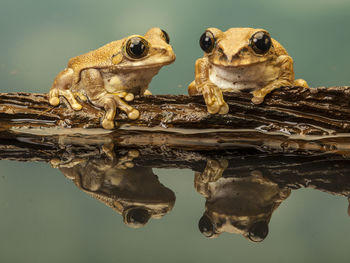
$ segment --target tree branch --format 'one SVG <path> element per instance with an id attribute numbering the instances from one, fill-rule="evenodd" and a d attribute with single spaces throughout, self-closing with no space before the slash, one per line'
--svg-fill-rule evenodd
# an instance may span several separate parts
<path id="1" fill-rule="evenodd" d="M 340 133 L 348 133 L 350 129 L 350 87 L 338 87 L 305 89 L 300 87 L 285 87 L 274 91 L 267 96 L 263 104 L 259 105 L 251 104 L 251 93 L 226 93 L 225 98 L 231 110 L 225 115 L 212 115 L 207 112 L 202 96 L 164 95 L 137 97 L 130 104 L 141 112 L 139 120 L 129 120 L 124 112 L 119 112 L 116 118 L 117 126 L 150 127 L 204 129 L 244 129 L 257 130 L 270 133 L 277 132 L 288 134 L 326 135 Z M 3 130 L 12 127 L 41 127 L 84 128 L 95 128 L 100 127 L 100 120 L 104 113 L 103 110 L 94 107 L 88 103 L 83 103 L 82 111 L 75 111 L 65 102 L 57 107 L 53 107 L 48 103 L 47 94 L 13 93 L 1 93 L 0 98 L 0 123 Z"/>

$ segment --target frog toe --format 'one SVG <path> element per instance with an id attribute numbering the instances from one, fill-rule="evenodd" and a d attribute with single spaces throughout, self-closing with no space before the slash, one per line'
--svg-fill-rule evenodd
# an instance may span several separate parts
<path id="1" fill-rule="evenodd" d="M 136 158 L 140 156 L 140 152 L 138 150 L 134 149 L 129 151 L 128 152 L 128 156 L 132 158 L 132 159 L 135 158 Z"/>
<path id="2" fill-rule="evenodd" d="M 258 97 L 254 96 L 251 100 L 253 103 L 258 105 L 259 104 L 263 103 L 264 99 L 264 97 Z"/>
<path id="3" fill-rule="evenodd" d="M 102 122 L 102 127 L 105 129 L 113 129 L 114 127 L 114 121 L 106 119 L 105 118 Z"/>
<path id="4" fill-rule="evenodd" d="M 304 79 L 295 79 L 293 85 L 294 83 L 294 86 L 304 87 L 305 88 L 309 88 L 308 84 L 307 83 Z"/>
<path id="5" fill-rule="evenodd" d="M 220 108 L 219 112 L 217 113 L 222 114 L 227 114 L 229 112 L 229 108 L 227 104 L 228 103 L 224 103 Z"/>
<path id="6" fill-rule="evenodd" d="M 48 98 L 49 96 L 49 103 L 54 106 L 60 105 L 58 104 L 60 103 L 59 96 L 59 91 L 57 89 L 53 88 L 52 88 L 49 93 Z"/>
<path id="7" fill-rule="evenodd" d="M 133 101 L 134 99 L 134 95 L 131 93 L 129 93 L 123 98 L 127 101 Z"/>
<path id="8" fill-rule="evenodd" d="M 152 95 L 152 92 L 147 89 L 146 89 L 143 95 L 145 96 Z"/>
<path id="9" fill-rule="evenodd" d="M 131 110 L 128 114 L 128 118 L 132 120 L 138 119 L 140 115 L 139 111 L 135 109 Z"/>
<path id="10" fill-rule="evenodd" d="M 59 105 L 60 101 L 58 97 L 52 97 L 49 99 L 49 103 L 53 106 L 55 106 Z"/>
<path id="11" fill-rule="evenodd" d="M 81 110 L 82 109 L 82 105 L 81 105 L 78 103 L 72 103 L 71 105 L 74 110 Z"/>
<path id="12" fill-rule="evenodd" d="M 207 105 L 207 109 L 210 114 L 214 114 L 218 113 L 220 109 L 220 105 L 217 104 L 217 103 L 213 103 L 215 104 Z"/>

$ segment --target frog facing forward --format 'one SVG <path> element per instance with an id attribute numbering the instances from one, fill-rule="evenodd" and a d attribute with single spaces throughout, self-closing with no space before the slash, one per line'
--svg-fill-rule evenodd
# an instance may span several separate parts
<path id="1" fill-rule="evenodd" d="M 108 129 L 114 128 L 114 120 L 117 108 L 127 113 L 129 119 L 138 119 L 140 112 L 126 103 L 126 101 L 132 101 L 135 95 L 145 95 L 152 94 L 147 90 L 148 86 L 152 79 L 159 71 L 162 66 L 172 63 L 175 59 L 175 55 L 172 48 L 169 44 L 169 37 L 166 32 L 158 28 L 151 28 L 144 36 L 138 35 L 133 35 L 107 44 L 97 49 L 73 58 L 69 60 L 67 68 L 60 72 L 56 77 L 49 93 L 49 101 L 51 105 L 55 106 L 60 103 L 59 97 L 64 96 L 74 110 L 78 110 L 82 109 L 82 105 L 77 101 L 77 97 L 83 101 L 89 100 L 93 105 L 105 109 L 105 114 L 102 120 L 102 124 L 103 128 Z"/>
<path id="2" fill-rule="evenodd" d="M 242 90 L 252 91 L 253 95 L 252 101 L 255 105 L 263 102 L 266 95 L 272 91 L 282 86 L 297 86 L 308 87 L 307 82 L 301 79 L 294 80 L 293 60 L 282 46 L 282 45 L 272 38 L 267 31 L 263 29 L 245 28 L 231 28 L 225 32 L 215 28 L 208 28 L 200 38 L 200 46 L 205 53 L 203 58 L 197 60 L 195 66 L 195 80 L 189 85 L 188 89 L 189 95 L 203 94 L 208 111 L 210 113 L 226 114 L 229 110 L 228 106 L 223 98 L 222 92 L 238 92 Z"/>

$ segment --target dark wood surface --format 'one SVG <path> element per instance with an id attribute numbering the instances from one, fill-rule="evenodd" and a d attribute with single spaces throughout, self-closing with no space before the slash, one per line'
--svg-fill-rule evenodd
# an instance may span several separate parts
<path id="1" fill-rule="evenodd" d="M 124 112 L 119 112 L 116 118 L 117 128 L 123 125 L 139 127 L 151 127 L 195 129 L 252 129 L 267 132 L 281 132 L 286 134 L 323 135 L 346 133 L 350 132 L 350 87 L 337 87 L 305 89 L 300 87 L 282 87 L 267 96 L 263 104 L 259 105 L 251 104 L 251 93 L 233 93 L 225 94 L 225 98 L 231 110 L 225 115 L 212 115 L 207 112 L 202 96 L 191 97 L 183 95 L 162 95 L 137 97 L 130 104 L 139 110 L 141 114 L 139 120 L 129 120 Z M 54 127 L 77 128 L 93 128 L 100 127 L 100 120 L 104 113 L 101 109 L 96 108 L 87 103 L 82 103 L 85 107 L 80 111 L 74 111 L 65 102 L 56 108 L 48 104 L 47 94 L 13 93 L 0 93 L 0 128 L 5 129 L 12 127 Z"/>

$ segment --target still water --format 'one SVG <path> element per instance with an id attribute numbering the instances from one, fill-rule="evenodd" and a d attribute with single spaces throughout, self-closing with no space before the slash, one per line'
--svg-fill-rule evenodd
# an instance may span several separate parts
<path id="1" fill-rule="evenodd" d="M 349 160 L 345 157 L 329 154 L 301 155 L 262 152 L 243 149 L 216 153 L 192 153 L 162 149 L 124 149 L 114 148 L 115 156 L 106 153 L 100 145 L 74 147 L 69 145 L 47 148 L 24 143 L 20 144 L 3 140 L 1 144 L 0 177 L 0 262 L 226 262 L 230 261 L 251 262 L 349 262 L 350 220 L 348 213 L 349 179 Z M 136 0 L 132 1 L 48 0 L 0 0 L 0 33 L 1 37 L 0 66 L 1 92 L 47 92 L 56 74 L 65 67 L 68 59 L 130 34 L 144 34 L 150 27 L 159 26 L 168 32 L 177 57 L 176 62 L 162 69 L 149 86 L 153 94 L 185 94 L 189 83 L 194 79 L 194 61 L 203 55 L 198 44 L 198 38 L 207 27 L 216 27 L 225 30 L 231 27 L 257 27 L 267 29 L 287 50 L 294 60 L 296 77 L 305 79 L 312 87 L 323 86 L 350 85 L 350 61 L 348 55 L 350 36 L 349 26 L 350 0 L 294 0 L 196 1 Z"/>
<path id="2" fill-rule="evenodd" d="M 281 260 L 288 262 L 324 262 L 329 261 L 348 262 L 349 220 L 348 209 L 350 158 L 330 153 L 279 153 L 273 151 L 242 147 L 233 150 L 215 151 L 203 151 L 172 149 L 164 147 L 150 147 L 128 148 L 116 146 L 112 143 L 93 145 L 79 142 L 63 145 L 64 137 L 53 143 L 52 139 L 40 138 L 41 143 L 38 147 L 38 138 L 27 140 L 21 138 L 16 141 L 1 140 L 1 181 L 0 188 L 1 204 L 1 257 L 3 262 L 96 262 L 136 262 L 141 260 L 145 262 L 209 262 L 219 259 L 223 261 L 231 260 L 267 262 Z"/>

